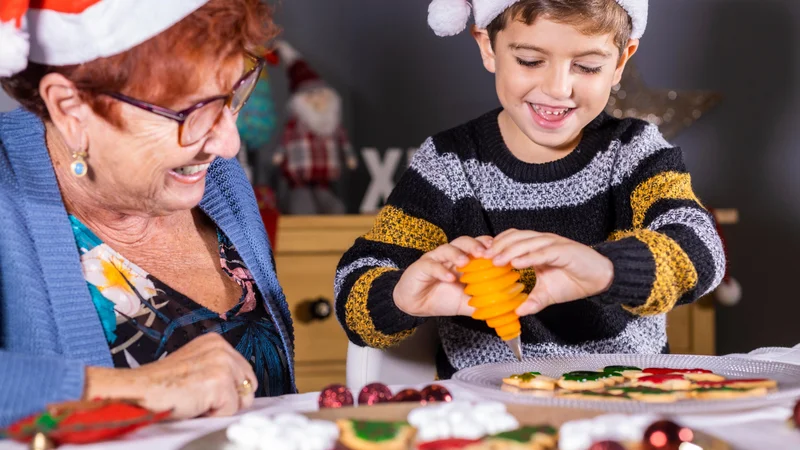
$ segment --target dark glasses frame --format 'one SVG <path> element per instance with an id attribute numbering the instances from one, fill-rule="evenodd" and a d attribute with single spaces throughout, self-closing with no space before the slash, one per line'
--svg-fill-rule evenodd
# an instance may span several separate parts
<path id="1" fill-rule="evenodd" d="M 152 113 L 178 122 L 181 128 L 179 131 L 179 141 L 182 134 L 182 128 L 191 113 L 211 103 L 221 100 L 225 100 L 225 105 L 230 107 L 238 89 L 252 76 L 254 72 L 258 72 L 255 77 L 257 83 L 266 64 L 266 60 L 247 52 L 246 56 L 253 60 L 255 63 L 254 67 L 248 70 L 233 86 L 230 93 L 225 95 L 218 95 L 202 100 L 195 104 L 185 109 L 178 111 L 133 98 L 117 92 L 105 91 L 100 94 L 111 97 L 117 100 Z M 237 114 L 246 103 L 255 88 L 254 88 L 241 103 L 232 114 Z M 189 145 L 194 142 L 184 144 Z"/>

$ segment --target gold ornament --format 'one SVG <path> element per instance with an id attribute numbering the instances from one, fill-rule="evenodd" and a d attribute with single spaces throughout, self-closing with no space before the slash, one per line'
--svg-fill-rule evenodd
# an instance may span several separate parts
<path id="1" fill-rule="evenodd" d="M 632 61 L 627 64 L 620 83 L 614 86 L 605 112 L 617 118 L 626 118 L 631 117 L 645 120 L 658 126 L 661 132 L 667 140 L 672 140 L 682 131 L 692 125 L 721 101 L 720 93 L 709 91 L 690 91 L 648 88 L 634 63 Z"/>

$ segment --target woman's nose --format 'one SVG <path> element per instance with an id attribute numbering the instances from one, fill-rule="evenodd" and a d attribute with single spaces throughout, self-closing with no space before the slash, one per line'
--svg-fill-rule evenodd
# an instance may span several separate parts
<path id="1" fill-rule="evenodd" d="M 204 152 L 228 159 L 235 157 L 240 149 L 240 138 L 238 130 L 236 126 L 236 119 L 229 108 L 225 107 L 221 116 L 210 132 L 209 138 L 204 147 Z"/>

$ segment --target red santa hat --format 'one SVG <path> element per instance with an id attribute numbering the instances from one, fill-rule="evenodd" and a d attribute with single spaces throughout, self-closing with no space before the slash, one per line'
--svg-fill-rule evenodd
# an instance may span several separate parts
<path id="1" fill-rule="evenodd" d="M 79 64 L 124 52 L 157 35 L 181 20 L 206 3 L 209 0 L 0 0 L 0 77 L 7 77 L 26 69 L 28 61 L 50 65 L 66 65 Z"/>
<path id="2" fill-rule="evenodd" d="M 301 56 L 299 52 L 286 41 L 277 41 L 276 46 L 280 59 L 286 65 L 291 93 L 294 94 L 306 90 L 326 86 L 326 84 L 319 75 Z"/>
<path id="3" fill-rule="evenodd" d="M 438 36 L 450 36 L 458 34 L 465 29 L 472 9 L 476 26 L 484 29 L 497 17 L 520 0 L 472 0 L 471 6 L 468 0 L 434 0 L 429 4 L 428 21 L 429 25 Z M 633 26 L 632 38 L 637 39 L 642 37 L 646 28 L 648 11 L 648 0 L 616 0 L 628 13 L 631 18 Z"/>

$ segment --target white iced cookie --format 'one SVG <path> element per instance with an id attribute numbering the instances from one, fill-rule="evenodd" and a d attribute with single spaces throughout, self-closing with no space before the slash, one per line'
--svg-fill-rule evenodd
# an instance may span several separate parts
<path id="1" fill-rule="evenodd" d="M 409 413 L 408 422 L 417 429 L 416 441 L 425 442 L 454 438 L 467 439 L 479 439 L 485 436 L 515 430 L 520 426 L 515 417 L 508 413 L 504 404 L 497 402 L 460 402 L 457 401 L 417 408 Z"/>
<path id="2" fill-rule="evenodd" d="M 639 442 L 648 426 L 658 419 L 658 417 L 649 415 L 637 415 L 633 416 L 613 414 L 609 414 L 590 419 L 572 421 L 564 423 L 559 430 L 559 439 L 558 446 L 559 450 L 587 450 L 595 441 L 612 440 L 620 442 Z"/>
<path id="3" fill-rule="evenodd" d="M 259 450 L 330 450 L 334 447 L 339 435 L 339 428 L 332 422 L 317 420 L 310 420 L 302 415 L 291 413 L 286 413 L 274 416 L 270 418 L 254 414 L 243 416 L 240 421 L 229 426 L 226 431 L 226 435 L 229 441 L 234 444 L 235 448 Z"/>

